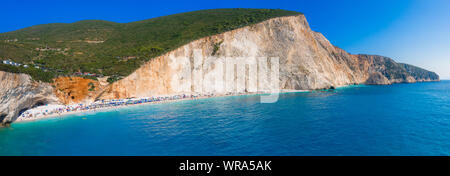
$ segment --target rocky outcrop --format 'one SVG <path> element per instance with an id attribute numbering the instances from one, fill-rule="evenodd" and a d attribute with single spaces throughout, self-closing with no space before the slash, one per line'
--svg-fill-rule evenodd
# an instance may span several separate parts
<path id="1" fill-rule="evenodd" d="M 399 63 L 405 70 L 408 74 L 412 76 L 415 80 L 420 82 L 429 81 L 438 81 L 440 76 L 435 73 L 412 65 L 407 64 Z"/>
<path id="2" fill-rule="evenodd" d="M 438 81 L 439 77 L 436 73 L 432 72 L 407 64 L 397 63 L 390 58 L 382 56 L 374 55 L 356 55 L 361 61 L 369 64 L 369 69 L 366 71 L 371 74 L 369 78 L 366 82 L 366 84 L 379 84 L 384 85 L 382 84 L 405 83 L 410 83 L 428 81 Z"/>
<path id="3" fill-rule="evenodd" d="M 382 74 L 379 72 L 374 72 L 372 73 L 371 73 L 369 77 L 365 82 L 365 84 L 370 85 L 386 85 L 391 84 L 391 83 L 388 78 L 387 78 Z"/>
<path id="4" fill-rule="evenodd" d="M 434 73 L 421 69 L 422 73 L 417 73 L 416 67 L 406 66 L 395 62 L 391 59 L 386 57 L 369 55 L 352 55 L 332 45 L 322 34 L 312 31 L 303 15 L 296 16 L 275 18 L 254 25 L 245 27 L 213 36 L 197 40 L 164 55 L 153 59 L 144 65 L 129 76 L 109 86 L 106 90 L 98 99 L 103 99 L 137 97 L 183 93 L 210 93 L 223 94 L 231 91 L 244 92 L 256 92 L 266 90 L 265 86 L 247 84 L 251 81 L 247 75 L 252 71 L 248 66 L 243 69 L 241 74 L 228 75 L 223 79 L 225 87 L 243 87 L 232 89 L 217 89 L 215 81 L 210 79 L 210 74 L 218 71 L 234 70 L 237 74 L 239 66 L 231 66 L 226 63 L 230 58 L 251 57 L 279 57 L 279 89 L 304 90 L 329 88 L 355 84 L 389 84 L 394 83 L 439 80 L 438 76 Z M 269 65 L 258 65 L 257 71 L 269 69 Z M 213 62 L 219 58 L 224 59 L 224 65 Z M 238 61 L 238 65 L 245 65 L 245 62 Z M 245 86 L 239 84 L 245 81 Z M 202 59 L 197 59 L 200 55 Z"/>
<path id="5" fill-rule="evenodd" d="M 33 81 L 29 75 L 23 74 L 7 73 L 0 70 L 0 124 L 4 125 L 12 122 L 23 112 L 33 107 L 53 103 L 58 103 L 58 99 L 53 93 L 53 89 L 51 85 L 47 83 L 37 82 Z"/>

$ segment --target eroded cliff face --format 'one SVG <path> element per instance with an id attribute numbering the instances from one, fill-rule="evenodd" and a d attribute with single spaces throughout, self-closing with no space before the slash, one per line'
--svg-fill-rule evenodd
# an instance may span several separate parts
<path id="1" fill-rule="evenodd" d="M 121 98 L 176 94 L 185 92 L 200 93 L 255 92 L 266 90 L 263 85 L 245 85 L 245 88 L 228 90 L 225 88 L 221 91 L 215 91 L 214 81 L 208 80 L 208 75 L 218 70 L 225 72 L 236 67 L 226 63 L 232 58 L 247 57 L 279 57 L 279 89 L 312 89 L 329 88 L 333 86 L 341 86 L 354 83 L 361 83 L 368 77 L 360 71 L 354 71 L 345 63 L 352 63 L 358 58 L 353 58 L 348 54 L 330 44 L 321 34 L 311 31 L 305 18 L 302 14 L 301 16 L 275 18 L 261 23 L 194 41 L 169 53 L 151 60 L 131 75 L 111 85 L 108 89 L 100 98 Z M 239 80 L 249 81 L 245 74 L 234 74 L 231 79 L 223 79 L 225 87 L 238 87 Z M 218 58 L 222 58 L 225 64 L 218 64 L 214 62 Z M 262 69 L 270 69 L 270 65 L 257 68 L 258 72 Z M 243 73 L 253 72 L 247 66 Z M 199 55 L 202 59 L 197 63 Z"/>
<path id="2" fill-rule="evenodd" d="M 275 18 L 254 25 L 245 27 L 217 35 L 197 40 L 164 55 L 153 59 L 144 65 L 131 75 L 109 86 L 97 99 L 140 97 L 186 93 L 211 93 L 222 94 L 230 92 L 259 92 L 269 89 L 258 82 L 262 79 L 268 79 L 259 71 L 270 72 L 272 67 L 269 61 L 267 65 L 258 64 L 256 71 L 248 67 L 238 67 L 245 64 L 244 60 L 234 59 L 238 66 L 227 63 L 234 58 L 246 57 L 248 63 L 251 58 L 268 57 L 279 57 L 278 89 L 305 90 L 330 88 L 354 84 L 389 84 L 393 83 L 435 80 L 440 78 L 432 77 L 428 79 L 416 79 L 403 67 L 391 59 L 379 56 L 359 55 L 352 55 L 332 45 L 322 34 L 312 31 L 303 15 L 296 16 Z M 225 72 L 224 78 L 210 78 L 211 74 L 217 72 Z M 256 72 L 258 81 L 255 85 L 248 75 L 252 72 Z M 218 79 L 223 80 L 224 89 L 217 88 Z M 233 70 L 237 73 L 241 69 L 241 74 L 229 75 L 226 71 Z M 224 62 L 216 63 L 219 58 Z"/>
<path id="3" fill-rule="evenodd" d="M 7 73 L 0 70 L 0 124 L 4 125 L 13 122 L 19 116 L 21 112 L 33 107 L 47 104 L 58 103 L 58 99 L 53 93 L 53 88 L 50 84 L 46 83 L 39 82 L 33 81 L 29 75 L 23 74 Z"/>
<path id="4" fill-rule="evenodd" d="M 98 95 L 102 92 L 105 84 L 101 84 L 101 82 L 92 80 L 93 79 L 87 79 L 79 77 L 60 77 L 55 79 L 53 85 L 55 88 L 54 93 L 63 104 L 72 104 L 83 103 L 85 104 L 93 102 Z"/>

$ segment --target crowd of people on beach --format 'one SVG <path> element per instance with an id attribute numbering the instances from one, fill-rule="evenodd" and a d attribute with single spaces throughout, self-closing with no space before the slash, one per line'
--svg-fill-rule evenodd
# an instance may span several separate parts
<path id="1" fill-rule="evenodd" d="M 22 113 L 19 117 L 20 120 L 32 120 L 41 118 L 49 116 L 58 116 L 62 115 L 66 113 L 88 111 L 94 111 L 98 109 L 102 109 L 133 105 L 151 103 L 159 103 L 176 100 L 187 99 L 195 99 L 201 97 L 209 97 L 216 96 L 213 94 L 200 94 L 196 95 L 188 94 L 180 94 L 182 95 L 164 96 L 158 97 L 136 98 L 120 99 L 104 100 L 96 101 L 92 103 L 88 104 L 64 105 L 56 105 L 52 106 L 46 105 L 33 109 L 28 110 Z"/>

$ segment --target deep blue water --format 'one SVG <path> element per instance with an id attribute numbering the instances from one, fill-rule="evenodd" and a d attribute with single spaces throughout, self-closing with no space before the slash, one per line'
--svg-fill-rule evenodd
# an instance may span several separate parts
<path id="1" fill-rule="evenodd" d="M 10 128 L 0 128 L 0 155 L 450 155 L 450 81 L 412 84 L 398 84 L 386 86 L 358 86 L 343 88 L 328 92 L 292 93 L 281 94 L 279 101 L 273 104 L 261 104 L 259 96 L 254 95 L 250 96 L 222 97 L 191 101 L 186 101 L 164 104 L 135 106 L 123 108 L 116 111 L 74 115 L 63 118 L 13 124 Z"/>

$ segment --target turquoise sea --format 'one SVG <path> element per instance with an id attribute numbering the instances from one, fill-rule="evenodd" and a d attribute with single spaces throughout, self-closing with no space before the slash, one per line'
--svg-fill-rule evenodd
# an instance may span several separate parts
<path id="1" fill-rule="evenodd" d="M 329 91 L 321 91 L 305 93 L 282 93 L 277 103 L 269 104 L 261 104 L 259 95 L 224 97 L 184 101 L 164 104 L 133 106 L 107 112 L 101 112 L 73 115 L 57 119 L 48 119 L 32 122 L 14 123 L 10 128 L 0 128 L 0 155 L 258 155 L 422 155 L 450 155 L 450 81 L 410 84 L 398 84 L 386 86 L 352 86 Z"/>

